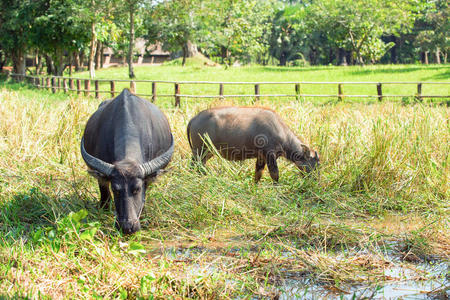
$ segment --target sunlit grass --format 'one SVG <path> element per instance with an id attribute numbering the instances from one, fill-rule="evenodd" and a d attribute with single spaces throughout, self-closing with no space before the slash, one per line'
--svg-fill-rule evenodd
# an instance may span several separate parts
<path id="1" fill-rule="evenodd" d="M 331 66 L 292 67 L 260 66 L 250 66 L 226 68 L 221 66 L 210 67 L 199 64 L 182 67 L 169 65 L 155 66 L 135 66 L 136 80 L 196 81 L 235 82 L 423 82 L 422 95 L 433 95 L 450 96 L 450 85 L 440 85 L 428 84 L 425 82 L 450 82 L 450 65 L 389 65 L 355 66 L 341 67 Z M 181 94 L 194 95 L 219 95 L 219 84 L 204 84 L 198 85 L 182 84 L 180 88 Z M 338 95 L 338 84 L 305 84 L 300 87 L 301 94 Z M 353 85 L 349 84 L 343 86 L 343 94 L 348 95 L 377 95 L 376 84 L 361 84 Z M 386 84 L 383 88 L 383 95 L 407 95 L 412 96 L 417 93 L 417 84 L 408 85 Z M 96 71 L 96 79 L 128 79 L 128 67 L 113 67 Z M 295 85 L 261 85 L 260 94 L 295 94 Z M 232 95 L 243 94 L 254 95 L 254 85 L 224 85 L 224 94 Z M 174 84 L 162 83 L 157 83 L 157 93 L 161 95 L 174 94 Z M 150 83 L 137 82 L 136 85 L 137 93 L 151 95 L 152 91 Z M 129 83 L 117 82 L 115 87 L 119 90 L 125 87 L 129 87 Z M 109 90 L 109 82 L 100 82 L 100 90 Z M 88 72 L 74 74 L 74 77 L 89 78 Z M 346 98 L 350 101 L 362 101 L 357 98 Z M 273 99 L 275 103 L 283 99 Z M 402 97 L 392 98 L 401 101 Z"/>
<path id="2" fill-rule="evenodd" d="M 147 193 L 146 208 L 141 218 L 143 230 L 136 235 L 124 237 L 114 229 L 112 211 L 103 212 L 97 209 L 98 188 L 94 179 L 89 177 L 79 151 L 79 141 L 87 119 L 96 109 L 101 100 L 50 93 L 3 82 L 0 87 L 0 284 L 1 296 L 96 297 L 150 297 L 165 298 L 177 295 L 187 298 L 223 298 L 242 295 L 265 295 L 286 274 L 307 274 L 313 279 L 330 284 L 384 282 L 383 269 L 393 263 L 382 254 L 392 240 L 398 243 L 405 255 L 414 255 L 421 259 L 448 259 L 450 255 L 448 223 L 449 175 L 450 149 L 449 108 L 438 105 L 388 103 L 340 103 L 321 105 L 309 102 L 263 100 L 260 104 L 276 110 L 297 135 L 319 152 L 321 157 L 321 176 L 302 177 L 293 165 L 280 160 L 280 183 L 274 186 L 266 171 L 259 185 L 253 183 L 254 161 L 231 163 L 214 157 L 207 163 L 207 175 L 200 175 L 189 167 L 191 155 L 185 131 L 188 121 L 199 111 L 223 102 L 217 100 L 194 103 L 174 109 L 168 101 L 160 103 L 171 125 L 176 145 L 170 172 L 160 177 Z M 193 255 L 177 254 L 177 249 L 191 249 Z M 230 100 L 224 103 L 238 104 L 243 102 Z M 341 250 L 351 253 L 342 258 Z"/>

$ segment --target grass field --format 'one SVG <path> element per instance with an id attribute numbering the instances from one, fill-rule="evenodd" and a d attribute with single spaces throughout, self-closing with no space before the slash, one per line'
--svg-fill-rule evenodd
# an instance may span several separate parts
<path id="1" fill-rule="evenodd" d="M 0 80 L 0 297 L 97 298 L 227 298 L 318 297 L 325 294 L 350 298 L 387 296 L 381 287 L 398 284 L 407 279 L 416 282 L 438 282 L 427 291 L 429 296 L 448 296 L 449 282 L 447 264 L 450 258 L 449 205 L 450 146 L 449 108 L 443 105 L 429 104 L 335 102 L 324 105 L 309 101 L 278 101 L 262 99 L 261 104 L 275 109 L 298 136 L 321 154 L 321 176 L 302 177 L 294 166 L 280 159 L 280 183 L 273 186 L 267 171 L 258 185 L 253 184 L 254 161 L 231 163 L 215 157 L 209 161 L 206 176 L 189 169 L 190 153 L 185 131 L 188 121 L 199 111 L 218 104 L 239 104 L 243 102 L 214 100 L 193 102 L 175 109 L 166 101 L 160 103 L 171 124 L 176 146 L 169 172 L 161 177 L 147 193 L 146 207 L 141 218 L 142 231 L 132 236 L 122 236 L 113 226 L 114 216 L 112 210 L 104 212 L 97 209 L 99 195 L 96 181 L 88 175 L 79 151 L 79 141 L 88 117 L 95 111 L 101 100 L 73 95 L 55 94 Z M 413 65 L 398 74 L 422 73 L 404 80 L 422 80 L 426 77 L 435 78 L 448 74 L 448 67 L 407 72 Z M 182 68 L 160 67 L 161 79 L 170 72 L 181 80 L 195 77 Z M 138 77 L 156 78 L 156 68 L 137 68 Z M 109 77 L 122 70 L 113 69 L 98 72 L 99 77 Z M 236 80 L 247 78 L 238 71 L 232 71 Z M 436 273 L 428 271 L 435 265 L 441 266 Z M 286 291 L 293 283 L 297 286 L 290 294 Z M 314 286 L 319 292 L 310 296 Z M 279 70 L 280 76 L 290 72 Z M 401 274 L 391 272 L 401 269 Z"/>
<path id="2" fill-rule="evenodd" d="M 158 66 L 135 66 L 136 80 L 198 81 L 245 82 L 290 82 L 295 81 L 310 82 L 423 82 L 422 95 L 445 95 L 450 96 L 450 85 L 425 84 L 427 82 L 450 82 L 450 65 L 387 65 L 335 67 L 292 67 L 288 68 L 271 66 L 251 66 L 225 69 L 224 67 L 207 67 L 197 62 L 184 67 L 168 65 Z M 181 85 L 181 94 L 196 95 L 219 95 L 219 84 L 204 84 L 200 85 L 185 84 Z M 301 94 L 322 94 L 337 95 L 338 91 L 337 84 L 325 85 L 316 85 L 302 84 L 301 89 Z M 353 85 L 348 84 L 343 86 L 343 93 L 347 95 L 377 95 L 376 84 Z M 417 91 L 417 85 L 383 85 L 383 95 L 415 95 Z M 96 72 L 96 79 L 128 79 L 128 67 L 103 69 Z M 294 84 L 289 85 L 262 85 L 260 94 L 295 94 Z M 254 85 L 225 85 L 224 94 L 234 95 L 241 94 L 254 94 Z M 158 83 L 157 90 L 159 94 L 174 94 L 174 88 L 173 84 Z M 136 85 L 137 93 L 151 95 L 151 84 L 139 82 Z M 128 83 L 118 81 L 116 89 L 120 90 L 125 87 L 129 87 Z M 109 90 L 109 82 L 100 83 L 100 90 Z M 89 74 L 86 72 L 75 75 L 81 78 L 88 78 Z M 347 98 L 347 101 L 361 101 L 357 98 Z M 182 101 L 195 102 L 201 100 L 187 99 Z M 294 99 L 277 99 L 281 101 L 290 101 Z M 393 99 L 401 100 L 402 96 Z"/>

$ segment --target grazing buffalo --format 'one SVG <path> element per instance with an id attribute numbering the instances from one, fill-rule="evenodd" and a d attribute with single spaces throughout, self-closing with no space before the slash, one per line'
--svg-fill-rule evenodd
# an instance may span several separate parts
<path id="1" fill-rule="evenodd" d="M 273 181 L 278 181 L 279 175 L 276 159 L 281 156 L 295 163 L 297 167 L 304 171 L 309 172 L 319 164 L 319 156 L 316 151 L 312 151 L 307 145 L 303 144 L 274 111 L 265 108 L 251 107 L 218 107 L 203 111 L 191 119 L 187 127 L 188 138 L 193 154 L 193 160 L 200 160 L 204 164 L 213 155 L 206 144 L 211 143 L 223 157 L 229 160 L 242 160 L 250 158 L 256 158 L 255 181 L 259 181 L 266 163 Z"/>
<path id="2" fill-rule="evenodd" d="M 170 127 L 166 117 L 160 109 L 151 103 L 132 94 L 126 89 L 114 99 L 102 102 L 97 110 L 88 120 L 81 143 L 81 154 L 89 169 L 89 173 L 97 179 L 101 195 L 100 204 L 102 208 L 107 207 L 111 199 L 109 185 L 113 191 L 116 214 L 116 227 L 127 234 L 133 233 L 140 230 L 139 218 L 144 206 L 146 189 L 149 183 L 154 179 L 161 169 L 167 166 L 173 154 L 174 142 Z"/>

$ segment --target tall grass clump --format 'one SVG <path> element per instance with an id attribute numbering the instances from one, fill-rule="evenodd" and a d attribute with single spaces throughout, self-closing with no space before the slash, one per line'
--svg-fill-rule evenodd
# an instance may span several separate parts
<path id="1" fill-rule="evenodd" d="M 307 274 L 322 282 L 361 282 L 366 278 L 383 281 L 385 265 L 393 264 L 380 255 L 368 257 L 368 253 L 391 239 L 404 244 L 405 251 L 415 252 L 420 257 L 435 254 L 448 259 L 450 252 L 447 220 L 449 192 L 449 110 L 446 106 L 419 104 L 407 106 L 395 103 L 336 103 L 321 105 L 309 102 L 262 100 L 260 105 L 274 109 L 303 141 L 319 152 L 321 161 L 320 172 L 303 177 L 293 164 L 279 159 L 280 183 L 274 185 L 266 172 L 259 184 L 253 184 L 254 161 L 232 162 L 216 157 L 207 162 L 205 175 L 191 167 L 191 152 L 186 137 L 186 125 L 198 112 L 212 106 L 241 104 L 238 100 L 202 102 L 191 101 L 180 108 L 170 108 L 168 101 L 158 100 L 170 122 L 176 147 L 168 172 L 160 177 L 148 190 L 145 209 L 141 217 L 143 230 L 134 236 L 123 236 L 115 230 L 113 209 L 104 211 L 97 208 L 99 194 L 96 181 L 89 177 L 79 151 L 79 142 L 87 120 L 101 102 L 92 98 L 57 95 L 5 83 L 0 88 L 0 292 L 0 297 L 74 297 L 145 297 L 222 298 L 245 295 L 267 296 L 284 274 Z M 343 260 L 334 252 L 340 250 L 359 251 L 356 256 Z M 177 254 L 178 249 L 192 249 L 191 255 Z"/>

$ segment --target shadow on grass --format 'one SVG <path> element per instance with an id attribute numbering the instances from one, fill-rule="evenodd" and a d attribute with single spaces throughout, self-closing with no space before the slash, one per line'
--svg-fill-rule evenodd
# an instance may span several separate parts
<path id="1" fill-rule="evenodd" d="M 428 80 L 449 80 L 450 78 L 450 68 L 448 68 L 445 72 L 431 76 L 423 78 L 421 79 L 425 81 Z"/>
<path id="2" fill-rule="evenodd" d="M 341 68 L 338 66 L 331 66 L 333 67 L 327 66 L 318 66 L 300 67 L 296 67 L 280 66 L 276 67 L 272 66 L 262 66 L 261 69 L 265 71 L 278 72 L 301 72 L 322 71 L 326 71 L 338 69 Z"/>
<path id="3" fill-rule="evenodd" d="M 445 69 L 443 68 L 445 67 L 440 67 L 438 66 L 434 67 L 414 66 L 410 66 L 412 67 L 396 68 L 385 67 L 383 68 L 370 68 L 357 70 L 349 71 L 349 74 L 354 75 L 368 75 L 381 73 L 388 74 L 396 74 L 413 72 L 418 71 L 425 71 L 423 70 L 432 71 L 437 71 Z M 447 77 L 444 76 L 442 79 L 448 78 L 448 72 L 443 73 L 445 74 L 439 74 L 429 77 L 430 79 L 439 76 L 447 74 Z M 427 79 L 423 79 L 421 80 L 425 80 Z"/>
<path id="4" fill-rule="evenodd" d="M 44 228 L 51 227 L 55 225 L 58 219 L 67 215 L 73 211 L 78 211 L 83 208 L 93 215 L 98 215 L 99 211 L 97 208 L 97 201 L 80 199 L 76 193 L 66 195 L 60 198 L 54 198 L 42 192 L 37 188 L 33 188 L 26 192 L 16 193 L 11 200 L 0 204 L 0 233 L 5 240 L 16 240 L 20 238 L 27 238 L 30 234 L 39 229 Z"/>

